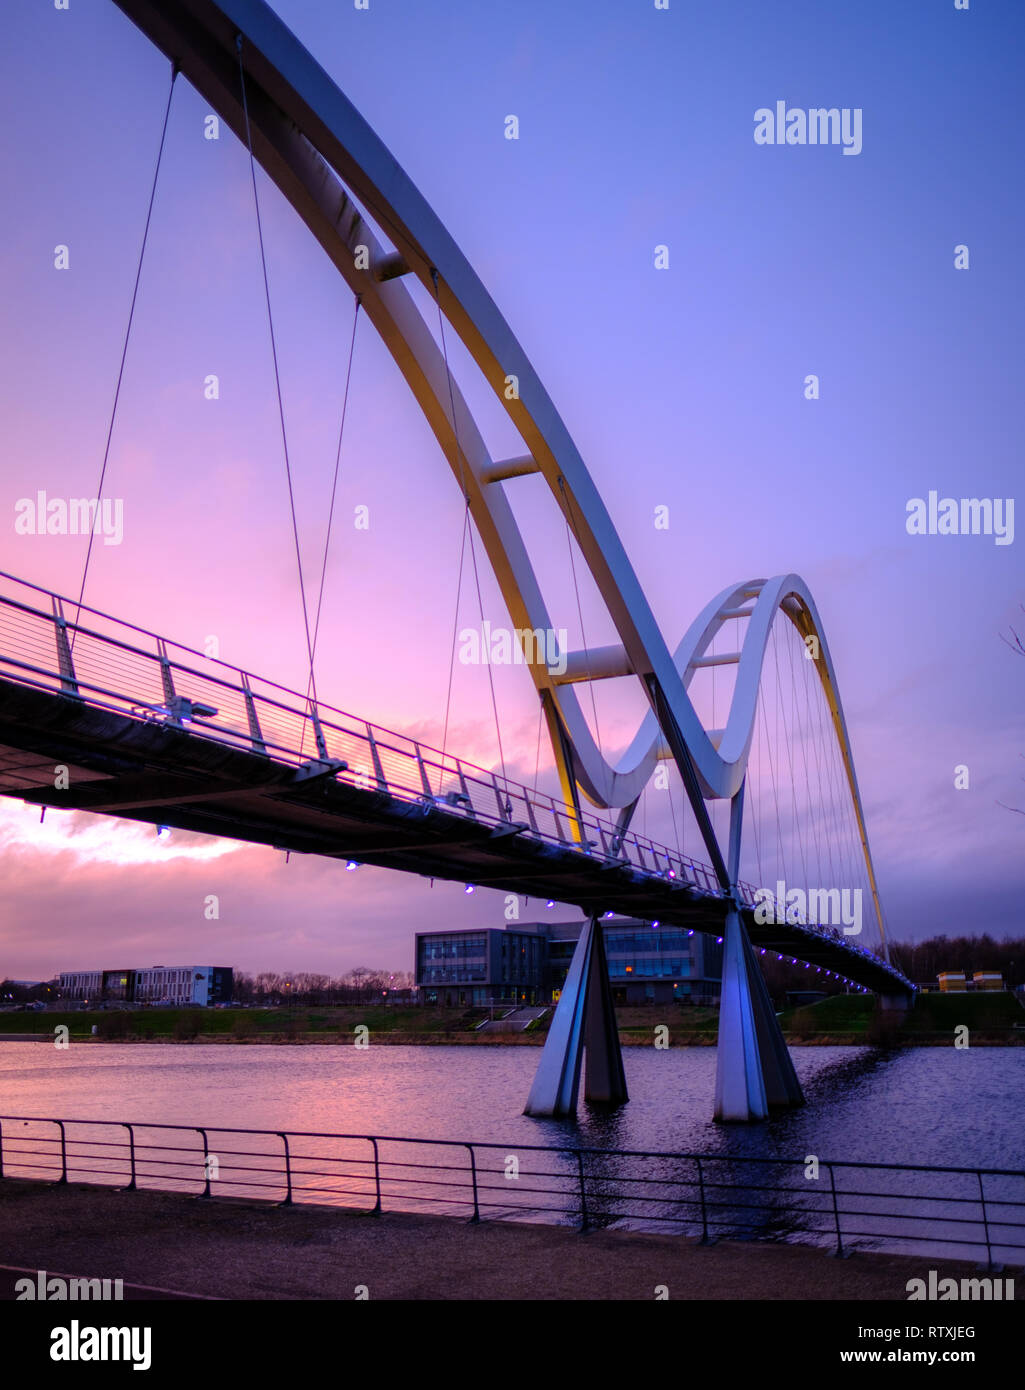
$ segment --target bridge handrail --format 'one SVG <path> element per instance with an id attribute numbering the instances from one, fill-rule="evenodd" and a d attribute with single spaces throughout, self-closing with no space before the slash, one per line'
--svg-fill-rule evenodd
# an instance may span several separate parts
<path id="1" fill-rule="evenodd" d="M 68 632 L 161 668 L 161 672 L 177 673 L 214 686 L 240 700 L 239 719 L 251 707 L 258 727 L 260 751 L 288 764 L 303 763 L 306 738 L 311 737 L 310 759 L 316 757 L 317 733 L 357 740 L 370 753 L 370 761 L 356 774 L 347 768 L 336 775 L 351 782 L 355 776 L 384 783 L 384 790 L 415 803 L 444 803 L 446 810 L 457 815 L 465 799 L 473 819 L 498 826 L 513 822 L 513 800 L 522 803 L 530 823 L 523 828 L 539 839 L 614 862 L 624 859 L 632 870 L 722 897 L 723 892 L 710 865 L 634 831 L 620 832 L 613 823 L 581 807 L 580 811 L 549 794 L 370 722 L 206 654 L 0 570 L 0 578 L 49 598 L 50 613 L 11 595 L 0 593 L 0 608 L 13 609 L 49 627 L 60 642 Z M 168 706 L 98 684 L 72 665 L 73 644 L 68 644 L 63 671 L 59 651 L 56 671 L 7 655 L 0 657 L 3 665 L 44 677 L 92 705 L 140 717 L 169 717 Z M 193 714 L 189 720 L 190 730 L 204 738 L 254 748 L 254 732 Z M 835 937 L 828 928 L 801 921 L 792 923 L 866 958 L 904 984 L 902 974 L 869 949 Z M 78 621 L 84 611 L 103 622 L 150 639 L 156 649 L 151 651 Z M 299 747 L 282 743 L 272 736 L 267 710 L 299 722 Z M 393 768 L 382 779 L 383 760 L 404 760 L 409 768 L 409 780 L 400 780 Z M 742 881 L 737 886 L 743 902 L 750 909 L 756 902 L 754 886 Z M 551 816 L 555 833 L 538 826 L 536 812 Z M 202 663 L 202 667 L 180 662 L 171 653 L 184 653 Z M 480 788 L 483 805 L 467 795 L 467 784 Z M 17 676 L 21 683 L 45 689 L 39 682 Z M 64 617 L 64 606 L 77 611 L 75 620 Z M 264 693 L 267 688 L 297 704 Z M 488 809 L 489 797 L 495 799 L 495 811 Z M 432 784 L 428 769 L 436 775 L 436 789 Z"/>
<path id="2" fill-rule="evenodd" d="M 985 1249 L 988 1269 L 999 1273 L 1007 1251 L 1024 1252 L 1025 1200 L 1002 1189 L 987 1192 L 986 1179 L 1025 1180 L 1025 1170 L 819 1158 L 817 1176 L 809 1178 L 807 1158 L 443 1139 L 321 1131 L 271 1130 L 215 1125 L 0 1115 L 0 1178 L 16 1181 L 58 1169 L 57 1186 L 73 1181 L 121 1184 L 138 1191 L 141 1176 L 147 1189 L 181 1191 L 186 1183 L 202 1183 L 202 1197 L 213 1198 L 213 1182 L 223 1183 L 227 1197 L 244 1188 L 247 1198 L 285 1191 L 284 1204 L 358 1197 L 380 1215 L 387 1196 L 391 1210 L 418 1210 L 430 1206 L 471 1208 L 474 1222 L 492 1207 L 497 1218 L 527 1214 L 579 1220 L 581 1228 L 638 1220 L 697 1234 L 707 1244 L 713 1232 L 777 1239 L 782 1214 L 791 1232 L 835 1242 L 837 1255 L 858 1238 L 896 1245 L 913 1242 Z M 883 1189 L 856 1178 L 861 1172 L 974 1179 L 971 1196 L 955 1191 Z M 487 1180 L 506 1173 L 510 1155 L 545 1154 L 562 1162 L 562 1168 L 518 1166 L 515 1199 L 508 1183 Z M 372 1151 L 365 1157 L 298 1151 L 295 1140 L 367 1143 Z M 385 1156 L 389 1144 L 469 1155 L 469 1165 L 419 1161 L 420 1155 Z M 211 1146 L 211 1136 L 244 1136 L 276 1141 L 273 1149 Z M 202 1146 L 147 1141 L 146 1131 L 201 1137 Z M 75 1128 L 128 1131 L 119 1143 L 73 1133 Z M 51 1126 L 58 1134 L 20 1134 L 4 1125 Z M 633 1160 L 660 1160 L 663 1171 L 631 1171 Z M 503 1155 L 501 1167 L 478 1166 L 477 1156 L 488 1152 Z M 837 1186 L 837 1173 L 853 1172 L 856 1186 Z M 694 1165 L 695 1177 L 679 1173 L 678 1164 Z M 614 1160 L 621 1171 L 609 1172 L 599 1160 Z M 788 1170 L 801 1179 L 796 1187 L 785 1180 Z M 340 1180 L 357 1182 L 357 1189 L 334 1186 Z M 556 1196 L 556 1206 L 536 1200 Z"/>
<path id="3" fill-rule="evenodd" d="M 582 810 L 579 818 L 573 808 L 542 791 L 535 790 L 495 772 L 354 716 L 320 700 L 315 702 L 286 687 L 177 642 L 82 604 L 82 609 L 114 624 L 219 667 L 237 678 L 234 682 L 220 675 L 167 658 L 172 670 L 212 682 L 237 695 L 246 695 L 246 680 L 269 686 L 294 700 L 314 706 L 322 724 L 350 736 L 366 740 L 358 728 L 350 728 L 323 717 L 326 712 L 382 735 L 375 742 L 380 750 L 404 757 L 416 756 L 390 740 L 401 740 L 431 756 L 427 761 L 443 775 L 462 769 L 483 785 L 497 780 L 501 787 L 516 792 L 519 798 L 560 812 L 567 821 L 578 820 L 586 828 L 601 829 L 618 839 L 613 823 Z M 690 866 L 714 883 L 712 867 L 630 830 L 622 840 L 646 850 L 649 854 Z M 66 629 L 151 662 L 160 662 L 160 655 L 70 619 L 64 619 Z M 158 714 L 163 707 L 93 683 L 76 674 L 75 684 Z M 251 698 L 307 722 L 312 721 L 310 713 L 250 687 Z M 18 609 L 53 627 L 57 621 L 54 615 L 5 595 L 0 595 L 0 604 Z M 70 607 L 78 607 L 75 602 L 0 570 L 0 578 L 24 586 Z M 193 717 L 191 724 L 247 741 L 249 736 L 244 731 Z M 58 672 L 5 658 L 5 663 L 59 680 Z M 302 755 L 284 745 L 274 744 L 281 752 L 297 756 Z"/>

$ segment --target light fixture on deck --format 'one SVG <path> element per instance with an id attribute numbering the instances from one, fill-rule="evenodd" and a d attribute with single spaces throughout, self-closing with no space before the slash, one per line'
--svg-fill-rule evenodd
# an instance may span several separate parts
<path id="1" fill-rule="evenodd" d="M 475 885 L 469 883 L 464 886 L 464 893 L 469 894 L 467 895 L 474 893 L 475 889 Z"/>
<path id="2" fill-rule="evenodd" d="M 212 719 L 219 713 L 218 709 L 210 705 L 181 696 L 176 695 L 169 700 L 166 705 L 157 707 L 158 712 L 166 714 L 169 718 L 178 720 L 183 724 L 188 724 L 194 719 Z"/>
<path id="3" fill-rule="evenodd" d="M 549 899 L 546 904 L 548 909 L 552 909 L 556 906 L 554 900 Z"/>
<path id="4" fill-rule="evenodd" d="M 346 871 L 354 871 L 360 867 L 359 861 L 348 860 L 346 864 Z"/>
<path id="5" fill-rule="evenodd" d="M 158 841 L 165 841 L 170 838 L 171 832 L 171 827 L 164 825 L 158 825 L 156 828 L 156 833 Z"/>

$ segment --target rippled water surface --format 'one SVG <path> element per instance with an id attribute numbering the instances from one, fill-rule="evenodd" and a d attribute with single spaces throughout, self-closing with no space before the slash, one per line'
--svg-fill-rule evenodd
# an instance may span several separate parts
<path id="1" fill-rule="evenodd" d="M 578 1146 L 696 1154 L 733 1161 L 702 1164 L 703 1181 L 772 1182 L 786 1174 L 800 1202 L 809 1193 L 828 1207 L 826 1179 L 805 1183 L 803 1168 L 784 1168 L 771 1160 L 806 1159 L 1025 1170 L 1025 1049 L 922 1048 L 883 1053 L 865 1048 L 797 1048 L 792 1052 L 808 1105 L 759 1126 L 720 1126 L 711 1121 L 716 1057 L 715 1048 L 624 1049 L 630 1103 L 611 1112 L 582 1103 L 577 1120 L 535 1120 L 521 1114 L 541 1050 L 527 1047 L 417 1046 L 281 1046 L 81 1044 L 62 1052 L 44 1043 L 0 1043 L 0 1113 L 8 1115 L 283 1131 L 472 1141 L 501 1147 L 477 1155 L 482 1206 L 553 1219 L 578 1190 L 575 1158 L 529 1152 L 525 1146 Z M 386 1204 L 462 1210 L 472 1198 L 466 1150 L 382 1146 L 377 1175 L 368 1145 L 309 1140 L 297 1145 L 298 1197 L 305 1185 L 318 1199 L 370 1204 L 382 1172 Z M 592 1160 L 587 1199 L 590 1219 L 610 1221 L 626 1211 L 697 1215 L 694 1163 Z M 759 1234 L 786 1237 L 797 1221 L 778 1197 L 764 1197 L 756 1186 L 749 1205 L 738 1208 L 733 1188 L 710 1213 L 731 1231 L 749 1224 Z M 232 1140 L 211 1132 L 208 1146 L 240 1177 L 250 1149 L 260 1151 L 247 1172 L 270 1178 L 265 1196 L 280 1196 L 282 1166 L 275 1141 Z M 97 1176 L 125 1169 L 125 1131 L 72 1128 L 74 1157 Z M 977 1179 L 948 1177 L 938 1189 L 952 1200 L 918 1208 L 920 1214 L 965 1216 L 964 1228 L 948 1226 L 945 1233 L 978 1240 Z M 198 1135 L 185 1136 L 186 1164 L 145 1146 L 154 1131 L 142 1132 L 139 1155 L 159 1177 L 193 1185 L 204 1152 Z M 21 1136 L 42 1135 L 53 1156 L 59 1147 L 55 1129 L 3 1125 L 8 1173 Z M 877 1198 L 850 1197 L 842 1202 L 853 1243 L 865 1224 L 859 1213 L 884 1210 Z M 1024 1179 L 988 1179 L 987 1198 L 1025 1201 Z M 845 1191 L 873 1192 L 874 1174 L 849 1169 L 837 1179 Z M 419 1162 L 451 1162 L 451 1192 Z M 912 1191 L 912 1179 L 890 1174 L 885 1191 Z M 517 1155 L 523 1173 L 511 1183 L 504 1150 Z M 88 1151 L 78 1142 L 84 1136 L 101 1141 Z M 736 1162 L 743 1157 L 766 1160 L 756 1167 Z M 991 1223 L 1011 1208 L 993 1208 Z"/>
<path id="2" fill-rule="evenodd" d="M 577 1121 L 536 1121 L 521 1113 L 541 1051 L 528 1047 L 413 1046 L 279 1046 L 83 1044 L 61 1051 L 42 1043 L 2 1043 L 0 1047 L 0 1111 L 11 1114 L 443 1138 L 799 1157 L 807 1154 L 859 1160 L 1019 1168 L 1025 1165 L 1025 1048 L 918 1048 L 888 1054 L 852 1047 L 798 1048 L 792 1053 L 809 1104 L 764 1125 L 723 1127 L 711 1121 L 716 1053 L 715 1048 L 623 1049 L 631 1102 L 612 1114 L 582 1104 Z"/>

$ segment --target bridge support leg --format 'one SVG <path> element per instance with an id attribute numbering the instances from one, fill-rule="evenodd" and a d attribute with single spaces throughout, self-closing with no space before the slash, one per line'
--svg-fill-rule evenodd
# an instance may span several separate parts
<path id="1" fill-rule="evenodd" d="M 625 1102 L 628 1097 L 606 959 L 603 934 L 599 918 L 592 916 L 581 932 L 533 1082 L 524 1113 L 533 1116 L 566 1116 L 575 1114 L 583 1054 L 586 1053 L 585 1100 L 617 1104 Z"/>
<path id="2" fill-rule="evenodd" d="M 877 995 L 878 1003 L 881 1010 L 894 1011 L 907 1011 L 912 1005 L 912 997 L 906 994 L 899 993 L 891 995 Z"/>
<path id="3" fill-rule="evenodd" d="M 770 1109 L 802 1105 L 804 1098 L 772 1004 L 771 999 L 736 901 L 730 907 L 725 923 L 716 1085 L 715 1120 L 730 1122 L 751 1122 L 767 1119 Z M 735 885 L 739 874 L 740 842 L 745 790 L 743 784 L 731 801 L 729 854 L 728 858 L 730 882 Z"/>
<path id="4" fill-rule="evenodd" d="M 719 1026 L 715 1113 L 716 1121 L 749 1122 L 766 1119 L 772 1109 L 802 1105 L 804 1097 L 776 1017 L 767 988 L 739 911 L 732 907 L 728 915 L 724 935 L 722 994 Z"/>
<path id="5" fill-rule="evenodd" d="M 715 1108 L 715 1120 L 741 1122 L 762 1120 L 768 1117 L 768 1103 L 762 1070 L 754 1003 L 745 949 L 746 933 L 739 912 L 733 907 L 728 915 L 724 930 L 721 999 L 719 1024 Z"/>

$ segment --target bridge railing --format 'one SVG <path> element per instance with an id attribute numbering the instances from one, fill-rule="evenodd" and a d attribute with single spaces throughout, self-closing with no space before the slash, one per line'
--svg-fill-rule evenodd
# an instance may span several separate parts
<path id="1" fill-rule="evenodd" d="M 190 732 L 297 766 L 319 757 L 347 763 L 336 775 L 341 780 L 430 806 L 441 803 L 447 810 L 498 825 L 520 823 L 532 834 L 570 848 L 589 850 L 607 859 L 624 859 L 641 870 L 712 893 L 720 892 L 712 867 L 630 830 L 622 835 L 611 821 L 572 807 L 552 796 L 321 703 L 83 605 L 78 621 L 68 616 L 72 603 L 5 574 L 2 578 L 50 600 L 50 612 L 23 599 L 0 596 L 0 675 L 141 719 L 189 728 Z"/>
<path id="2" fill-rule="evenodd" d="M 338 780 L 430 808 L 435 807 L 499 828 L 516 826 L 547 843 L 632 867 L 637 872 L 713 896 L 724 896 L 711 866 L 631 830 L 622 833 L 612 821 L 540 791 L 309 698 L 242 669 L 0 572 L 15 593 L 0 593 L 0 676 L 143 720 L 187 729 L 191 733 L 296 767 L 322 758 L 346 764 L 334 774 Z M 903 982 L 874 952 L 803 920 L 800 926 L 859 955 L 868 956 Z M 746 882 L 739 885 L 747 906 L 755 906 L 755 888 Z"/>
<path id="3" fill-rule="evenodd" d="M 719 1238 L 805 1240 L 845 1254 L 860 1246 L 984 1260 L 991 1269 L 1025 1258 L 1025 1170 L 892 1164 L 821 1159 L 813 1172 L 808 1159 L 475 1142 L 402 1137 L 12 1116 L 0 1115 L 0 1178 L 82 1183 L 219 1197 L 330 1205 L 369 1212 L 430 1212 L 480 1219 L 552 1222 L 577 1226 L 675 1232 L 710 1243 Z"/>

